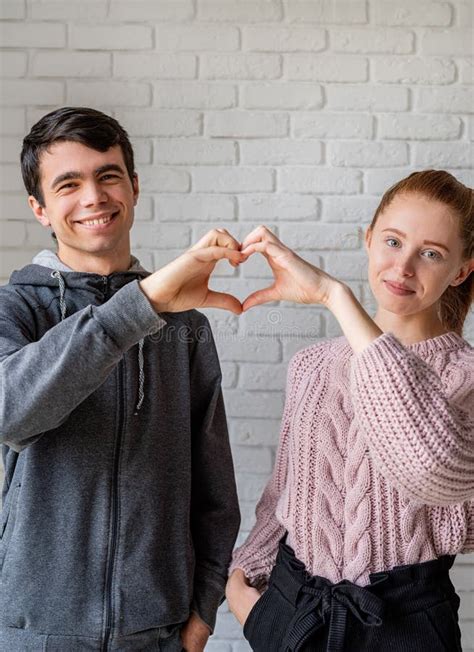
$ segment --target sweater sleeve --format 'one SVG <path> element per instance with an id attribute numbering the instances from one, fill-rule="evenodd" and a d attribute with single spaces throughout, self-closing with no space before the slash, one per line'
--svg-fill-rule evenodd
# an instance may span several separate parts
<path id="1" fill-rule="evenodd" d="M 298 377 L 303 368 L 301 352 L 294 356 L 290 362 L 287 377 L 286 397 L 280 430 L 279 441 L 274 468 L 271 476 L 256 507 L 256 522 L 244 544 L 234 551 L 232 562 L 229 570 L 229 574 L 238 568 L 244 571 L 245 575 L 254 585 L 268 578 L 276 560 L 279 542 L 284 533 L 285 529 L 278 520 L 276 516 L 277 504 L 285 486 L 288 470 L 288 455 L 291 419 L 298 382 Z"/>
<path id="2" fill-rule="evenodd" d="M 428 505 L 450 505 L 468 500 L 474 496 L 474 405 L 472 399 L 474 387 L 473 368 L 468 365 L 458 371 L 463 374 L 462 398 L 455 401 L 448 396 L 439 376 L 426 362 L 405 346 L 392 333 L 383 333 L 360 353 L 352 357 L 350 383 L 356 419 L 365 436 L 371 457 L 381 473 L 402 493 L 412 499 Z"/>

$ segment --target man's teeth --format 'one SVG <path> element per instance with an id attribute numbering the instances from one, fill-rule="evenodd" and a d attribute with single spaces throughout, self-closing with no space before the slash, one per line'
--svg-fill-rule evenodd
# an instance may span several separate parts
<path id="1" fill-rule="evenodd" d="M 81 221 L 82 224 L 91 225 L 96 225 L 105 224 L 111 221 L 112 217 L 113 216 L 109 216 L 109 217 L 102 218 L 90 220 L 85 220 Z"/>

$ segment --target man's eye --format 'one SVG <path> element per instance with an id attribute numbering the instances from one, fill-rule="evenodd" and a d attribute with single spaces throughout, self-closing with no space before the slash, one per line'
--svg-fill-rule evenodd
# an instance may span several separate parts
<path id="1" fill-rule="evenodd" d="M 59 190 L 61 190 L 71 188 L 76 186 L 76 184 L 71 182 L 60 186 Z"/>
<path id="2" fill-rule="evenodd" d="M 111 174 L 106 174 L 108 175 L 104 175 L 101 177 L 101 181 L 112 179 L 117 179 L 121 178 L 117 175 Z"/>

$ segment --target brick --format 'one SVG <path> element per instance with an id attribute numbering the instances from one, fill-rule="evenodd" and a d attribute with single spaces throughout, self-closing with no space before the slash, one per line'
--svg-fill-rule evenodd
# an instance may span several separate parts
<path id="1" fill-rule="evenodd" d="M 465 124 L 464 128 L 464 132 L 469 140 L 472 141 L 474 140 L 474 116 L 470 116 L 464 119 Z"/>
<path id="2" fill-rule="evenodd" d="M 322 219 L 326 222 L 365 222 L 370 221 L 379 203 L 379 197 L 374 197 L 362 196 L 360 197 L 357 196 L 353 197 L 324 197 L 322 201 Z"/>
<path id="3" fill-rule="evenodd" d="M 346 252 L 338 251 L 329 253 L 324 255 L 324 270 L 329 274 L 342 281 L 362 281 L 367 279 L 367 268 L 368 262 L 365 251 L 356 251 Z"/>
<path id="4" fill-rule="evenodd" d="M 282 14 L 280 3 L 273 0 L 262 2 L 256 2 L 249 0 L 199 0 L 198 5 L 198 12 L 197 16 L 199 20 L 208 21 L 226 21 L 247 23 L 252 22 L 259 22 L 263 21 L 268 22 L 281 20 Z"/>
<path id="5" fill-rule="evenodd" d="M 354 170 L 318 168 L 291 167 L 279 169 L 278 184 L 278 189 L 288 192 L 317 193 L 330 194 L 334 193 L 339 194 L 352 194 L 359 193 L 361 189 L 361 181 L 362 177 L 360 172 Z"/>
<path id="6" fill-rule="evenodd" d="M 436 55 L 452 57 L 457 56 L 473 57 L 473 36 L 472 29 L 456 29 L 452 27 L 446 30 L 426 30 L 421 39 L 421 52 L 426 55 Z"/>
<path id="7" fill-rule="evenodd" d="M 61 24 L 37 22 L 38 23 L 16 23 L 4 22 L 0 24 L 0 37 L 2 48 L 14 47 L 17 48 L 40 48 L 44 47 L 51 48 L 58 48 L 65 47 L 66 43 L 66 26 Z"/>
<path id="8" fill-rule="evenodd" d="M 24 223 L 15 221 L 0 221 L 0 241 L 2 248 L 9 247 L 20 247 L 24 244 L 26 237 L 26 229 Z"/>
<path id="9" fill-rule="evenodd" d="M 188 172 L 182 170 L 178 170 L 166 167 L 148 166 L 141 166 L 139 174 L 140 185 L 143 191 L 148 192 L 154 191 L 165 192 L 188 192 L 190 188 L 190 180 Z"/>
<path id="10" fill-rule="evenodd" d="M 216 340 L 230 336 L 234 336 L 238 330 L 238 316 L 228 311 L 216 308 L 204 308 L 203 310 L 210 323 L 214 338 Z M 226 362 L 222 365 L 237 368 L 237 364 L 233 362 Z M 227 264 L 227 261 L 219 261 L 217 264 L 215 269 L 212 274 L 213 279 L 216 274 L 217 267 L 220 263 Z"/>
<path id="11" fill-rule="evenodd" d="M 153 247 L 160 248 L 169 247 L 184 248 L 190 246 L 191 241 L 190 238 L 191 231 L 189 226 L 180 224 L 176 225 L 170 224 L 142 223 L 140 224 L 135 224 L 131 232 L 131 240 L 133 248 L 142 247 L 148 248 Z"/>
<path id="12" fill-rule="evenodd" d="M 63 103 L 64 97 L 64 86 L 63 82 L 25 79 L 26 80 L 7 80 L 2 82 L 2 91 L 0 95 L 0 104 L 3 106 L 8 106 L 31 105 L 32 101 L 37 105 L 58 105 Z"/>
<path id="13" fill-rule="evenodd" d="M 153 218 L 153 197 L 145 195 L 140 193 L 137 206 L 135 209 L 135 219 L 141 221 L 151 221 Z"/>
<path id="14" fill-rule="evenodd" d="M 445 59 L 432 57 L 428 58 L 422 57 L 382 57 L 374 60 L 374 80 L 378 82 L 428 84 L 448 84 L 455 80 L 456 71 L 454 63 L 450 59 Z"/>
<path id="15" fill-rule="evenodd" d="M 473 13 L 473 5 L 471 0 L 457 0 L 454 6 L 455 18 L 455 23 L 461 26 L 466 27 L 467 24 L 472 26 L 474 18 Z"/>
<path id="16" fill-rule="evenodd" d="M 246 84 L 241 89 L 241 103 L 243 107 L 253 109 L 308 109 L 321 108 L 323 104 L 323 98 L 321 86 L 311 83 L 301 83 L 271 82 L 273 83 Z"/>
<path id="17" fill-rule="evenodd" d="M 398 0 L 395 2 L 392 0 L 378 0 L 375 2 L 371 3 L 371 11 L 372 21 L 376 24 L 395 26 L 397 25 L 416 26 L 450 26 L 452 13 L 450 4 L 447 2 L 438 2 L 430 0 L 426 1 L 420 0 L 414 3 L 409 0 Z"/>
<path id="18" fill-rule="evenodd" d="M 109 53 L 89 52 L 61 52 L 60 56 L 57 52 L 40 52 L 32 54 L 32 63 L 31 70 L 33 75 L 45 77 L 106 77 L 110 76 L 111 68 L 111 56 Z"/>
<path id="19" fill-rule="evenodd" d="M 109 106 L 114 107 L 122 106 L 129 107 L 136 106 L 140 107 L 145 106 L 149 106 L 151 102 L 151 89 L 149 84 L 117 81 L 112 81 L 108 79 L 100 81 L 72 81 L 67 83 L 67 101 L 73 105 Z"/>
<path id="20" fill-rule="evenodd" d="M 374 131 L 374 120 L 372 116 L 366 114 L 346 113 L 330 113 L 318 112 L 306 113 L 300 112 L 292 117 L 293 127 L 293 135 L 298 138 L 329 138 L 333 139 L 342 138 L 364 138 L 368 139 L 372 138 Z"/>
<path id="21" fill-rule="evenodd" d="M 230 427 L 230 437 L 233 444 L 245 446 L 266 446 L 270 447 L 277 446 L 280 427 L 279 419 L 272 420 L 264 419 L 240 418 L 231 420 Z M 280 385 L 284 388 L 286 380 L 287 364 L 274 365 L 270 364 L 242 364 L 240 368 L 240 383 L 244 377 L 247 381 L 242 386 L 247 389 L 262 389 L 262 385 L 268 382 L 275 385 Z M 248 473 L 239 475 L 239 495 L 242 500 L 251 500 L 259 497 L 258 491 L 245 491 L 244 480 L 252 481 L 253 476 Z M 264 479 L 259 475 L 257 489 L 263 490 L 265 483 Z M 273 373 L 279 381 L 275 383 Z M 245 496 L 241 495 L 241 489 Z"/>
<path id="22" fill-rule="evenodd" d="M 356 111 L 360 110 L 379 111 L 406 111 L 409 107 L 409 93 L 407 88 L 399 87 L 388 85 L 372 85 L 368 84 L 360 85 L 328 85 L 325 90 L 326 96 L 327 108 L 331 110 L 341 110 Z"/>
<path id="23" fill-rule="evenodd" d="M 119 53 L 114 54 L 113 67 L 113 73 L 114 77 L 132 78 L 169 79 L 193 79 L 196 75 L 197 65 L 195 56 L 190 54 L 148 53 Z"/>
<path id="24" fill-rule="evenodd" d="M 201 118 L 199 113 L 194 111 L 178 110 L 174 111 L 146 109 L 138 111 L 119 109 L 115 116 L 117 119 L 131 135 L 149 137 L 151 133 L 155 136 L 195 136 L 199 135 L 201 128 Z"/>
<path id="25" fill-rule="evenodd" d="M 31 262 L 33 255 L 31 251 L 19 250 L 14 250 L 0 249 L 0 278 L 5 279 L 6 280 L 14 270 L 20 269 Z"/>
<path id="26" fill-rule="evenodd" d="M 409 159 L 407 143 L 391 142 L 342 142 L 340 143 L 332 142 L 327 144 L 327 158 L 331 165 L 339 166 L 358 167 L 388 167 L 396 165 L 403 165 L 408 164 Z"/>
<path id="27" fill-rule="evenodd" d="M 269 192 L 273 190 L 274 180 L 274 175 L 272 170 L 259 168 L 237 167 L 210 167 L 196 168 L 193 171 L 193 189 L 197 192 Z"/>
<path id="28" fill-rule="evenodd" d="M 114 0 L 110 3 L 109 14 L 110 20 L 137 22 L 163 21 L 178 22 L 188 20 L 194 18 L 194 9 L 192 0 Z"/>
<path id="29" fill-rule="evenodd" d="M 2 0 L 0 4 L 0 20 L 11 19 L 20 19 L 26 17 L 26 9 L 25 0 Z"/>
<path id="30" fill-rule="evenodd" d="M 151 164 L 152 160 L 152 149 L 150 140 L 145 138 L 132 138 L 131 142 L 134 152 L 135 164 Z"/>
<path id="31" fill-rule="evenodd" d="M 189 51 L 193 52 L 201 50 L 233 51 L 239 49 L 239 32 L 237 28 L 228 26 L 204 25 L 196 23 L 190 25 L 176 26 L 172 25 L 158 26 L 155 31 L 156 37 L 156 49 L 161 50 L 168 50 L 173 52 L 180 51 Z"/>
<path id="32" fill-rule="evenodd" d="M 271 363 L 280 361 L 281 357 L 281 349 L 280 342 L 259 337 L 252 337 L 243 335 L 230 338 L 217 344 L 220 359 L 226 361 L 234 361 L 267 362 Z M 213 287 L 220 291 L 225 291 L 219 288 L 217 283 L 213 283 Z"/>
<path id="33" fill-rule="evenodd" d="M 250 445 L 254 438 L 267 442 L 262 445 L 274 446 L 278 443 L 279 425 L 279 420 L 268 420 L 250 419 L 246 418 L 244 419 L 234 419 L 230 420 L 230 435 L 231 441 L 237 444 L 241 443 L 245 445 Z M 245 501 L 256 501 L 261 495 L 265 487 L 267 480 L 265 475 L 242 472 L 236 475 L 237 486 L 239 499 Z"/>
<path id="34" fill-rule="evenodd" d="M 236 386 L 237 382 L 238 368 L 236 363 L 225 362 L 221 364 L 222 379 L 222 388 L 231 388 Z"/>
<path id="35" fill-rule="evenodd" d="M 264 304 L 241 315 L 240 319 L 243 332 L 250 335 L 258 335 L 272 338 L 278 338 L 287 336 L 296 337 L 317 337 L 322 329 L 321 315 L 319 309 L 312 306 L 304 306 L 298 308 L 282 307 L 269 308 Z M 284 389 L 284 378 L 279 387 L 268 387 L 265 389 Z M 266 287 L 268 283 L 263 283 L 261 287 Z M 243 384 L 246 390 L 250 388 Z"/>
<path id="36" fill-rule="evenodd" d="M 264 364 L 243 364 L 240 368 L 239 386 L 246 390 L 284 390 L 286 383 L 287 368 L 285 364 L 274 365 Z M 271 446 L 277 443 L 275 440 L 275 432 L 278 433 L 278 427 L 273 428 L 270 437 L 268 437 L 269 428 L 267 422 L 262 423 L 260 419 L 253 419 L 252 429 L 245 428 L 243 432 L 241 430 L 239 439 L 236 443 L 247 445 L 254 445 Z M 275 422 L 275 427 L 279 423 Z M 247 315 L 251 314 L 250 310 Z"/>
<path id="37" fill-rule="evenodd" d="M 19 163 L 14 164 L 4 164 L 0 165 L 0 192 L 11 192 L 24 191 L 24 187 L 21 175 Z"/>
<path id="38" fill-rule="evenodd" d="M 285 113 L 273 112 L 272 113 L 235 110 L 224 112 L 208 112 L 205 117 L 205 134 L 212 137 L 222 137 L 243 138 L 266 137 L 286 136 L 288 132 L 288 117 Z"/>
<path id="39" fill-rule="evenodd" d="M 284 56 L 284 68 L 287 78 L 291 80 L 310 80 L 328 82 L 364 82 L 368 80 L 368 63 L 366 59 L 361 57 L 338 55 L 330 55 L 290 54 Z"/>
<path id="40" fill-rule="evenodd" d="M 362 0 L 350 0 L 334 2 L 333 0 L 313 0 L 309 1 L 289 0 L 284 0 L 285 14 L 286 19 L 290 22 L 310 22 L 334 24 L 340 23 L 345 24 L 353 23 L 355 24 L 367 22 L 367 16 L 366 3 Z"/>
<path id="41" fill-rule="evenodd" d="M 418 111 L 430 113 L 436 112 L 439 113 L 474 113 L 474 107 L 473 97 L 474 93 L 472 88 L 468 86 L 452 86 L 448 88 L 423 88 L 417 89 L 414 108 Z"/>
<path id="42" fill-rule="evenodd" d="M 70 47 L 77 49 L 98 49 L 102 50 L 145 49 L 152 47 L 152 29 L 147 25 L 81 25 L 76 23 L 71 25 L 70 40 Z"/>
<path id="43" fill-rule="evenodd" d="M 64 2 L 64 0 L 35 0 L 29 3 L 31 16 L 35 20 L 75 20 L 83 22 L 96 21 L 104 21 L 107 17 L 109 1 L 107 0 L 81 0 L 81 2 Z"/>
<path id="44" fill-rule="evenodd" d="M 32 220 L 30 219 L 26 225 L 26 242 L 25 246 L 28 247 L 55 249 L 56 247 L 56 243 L 52 237 L 50 228 L 46 228 L 39 224 L 31 215 Z"/>
<path id="45" fill-rule="evenodd" d="M 24 52 L 14 52 L 2 51 L 0 54 L 0 76 L 3 78 L 12 78 L 25 76 L 27 68 L 27 54 Z"/>
<path id="46" fill-rule="evenodd" d="M 461 129 L 461 122 L 460 118 L 446 115 L 426 115 L 414 114 L 404 115 L 397 114 L 393 115 L 380 115 L 378 118 L 378 137 L 385 138 L 423 140 L 432 140 L 455 139 L 459 137 Z"/>
<path id="47" fill-rule="evenodd" d="M 165 108 L 178 108 L 183 109 L 187 108 L 196 109 L 225 109 L 235 107 L 237 103 L 236 94 L 236 87 L 229 84 L 190 82 L 159 82 L 154 85 L 154 105 Z"/>
<path id="48" fill-rule="evenodd" d="M 26 221 L 35 219 L 27 202 L 27 196 L 23 187 L 23 193 L 21 194 L 2 193 L 0 196 L 0 219 L 5 219 L 22 220 Z"/>
<path id="49" fill-rule="evenodd" d="M 19 163 L 21 148 L 22 150 L 22 145 L 23 137 L 19 135 L 17 136 L 6 136 L 2 137 L 1 141 L 0 156 L 1 162 L 6 163 Z"/>
<path id="50" fill-rule="evenodd" d="M 215 640 L 209 640 L 206 644 L 206 650 L 209 652 L 233 652 L 230 644 L 216 638 Z M 218 620 L 219 622 L 219 617 Z"/>
<path id="51" fill-rule="evenodd" d="M 280 418 L 282 413 L 283 405 L 282 396 L 281 392 L 252 392 L 239 389 L 230 389 L 225 392 L 226 411 L 229 417 L 238 417 L 244 414 L 252 415 L 259 418 Z M 256 468 L 261 472 L 267 472 L 261 467 Z M 244 467 L 239 470 L 252 470 Z M 241 451 L 247 451 L 244 447 Z M 251 451 L 256 453 L 257 451 Z"/>
<path id="52" fill-rule="evenodd" d="M 238 198 L 239 208 L 239 220 L 253 220 L 259 222 L 270 220 L 281 220 L 285 221 L 302 220 L 318 220 L 319 212 L 318 200 L 314 197 L 302 195 L 280 194 L 265 195 L 253 194 L 251 195 L 243 195 Z"/>
<path id="53" fill-rule="evenodd" d="M 357 226 L 353 225 L 320 224 L 320 223 L 308 225 L 307 223 L 298 225 L 298 229 L 291 226 L 282 226 L 280 230 L 281 239 L 287 246 L 293 249 L 319 250 L 336 249 L 357 249 L 359 246 L 359 235 Z"/>
<path id="54" fill-rule="evenodd" d="M 236 145 L 230 141 L 179 139 L 156 139 L 154 142 L 154 159 L 155 163 L 180 165 L 181 164 L 189 164 L 204 165 L 208 164 L 219 165 L 231 165 L 236 163 Z"/>
<path id="55" fill-rule="evenodd" d="M 17 107 L 13 108 L 2 108 L 0 112 L 0 133 L 11 135 L 16 134 L 24 136 L 26 119 L 25 121 L 25 109 Z M 3 91 L 3 82 L 2 84 L 2 93 Z"/>
<path id="56" fill-rule="evenodd" d="M 281 76 L 281 59 L 279 55 L 273 54 L 233 54 L 222 53 L 218 54 L 203 54 L 200 58 L 200 76 L 204 78 L 213 79 L 241 79 L 246 80 L 275 79 Z"/>
<path id="57" fill-rule="evenodd" d="M 312 141 L 298 141 L 286 139 L 274 139 L 262 140 L 256 139 L 240 143 L 241 160 L 243 164 L 260 165 L 279 165 L 318 164 L 322 163 L 322 147 L 320 143 Z"/>
<path id="58" fill-rule="evenodd" d="M 415 146 L 415 166 L 432 167 L 434 162 L 436 162 L 436 167 L 465 168 L 471 167 L 473 163 L 473 157 L 472 146 L 468 143 L 420 143 Z"/>
<path id="59" fill-rule="evenodd" d="M 460 83 L 474 84 L 474 62 L 472 58 L 462 60 L 458 61 Z"/>
<path id="60" fill-rule="evenodd" d="M 310 51 L 316 52 L 326 49 L 326 32 L 322 29 L 315 29 L 295 27 L 247 27 L 243 26 L 242 33 L 243 49 L 245 50 L 269 52 L 267 51 L 287 52 Z"/>
<path id="61" fill-rule="evenodd" d="M 414 36 L 413 32 L 398 29 L 366 27 L 364 28 L 338 29 L 331 30 L 330 37 L 331 51 L 337 52 L 358 53 L 381 53 L 408 54 L 414 51 Z"/>
<path id="62" fill-rule="evenodd" d="M 375 170 L 367 170 L 365 174 L 365 185 L 364 192 L 372 195 L 381 195 L 393 184 L 406 177 L 413 172 L 413 167 L 406 167 L 404 168 L 391 168 Z"/>
<path id="63" fill-rule="evenodd" d="M 161 195 L 156 197 L 155 202 L 155 210 L 158 220 L 163 222 L 172 221 L 194 221 L 213 222 L 217 224 L 223 222 L 235 220 L 235 202 L 232 196 L 214 195 L 185 196 Z"/>

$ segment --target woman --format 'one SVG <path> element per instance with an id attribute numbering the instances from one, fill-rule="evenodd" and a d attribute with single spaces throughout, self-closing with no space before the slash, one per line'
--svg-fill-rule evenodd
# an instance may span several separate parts
<path id="1" fill-rule="evenodd" d="M 344 284 L 298 257 L 263 226 L 256 230 L 241 245 L 245 256 L 261 251 L 271 266 L 276 280 L 271 287 L 252 294 L 243 305 L 244 310 L 266 301 L 283 300 L 325 305 L 337 319 L 345 335 L 321 342 L 297 353 L 290 362 L 285 406 L 275 468 L 256 509 L 256 523 L 245 543 L 235 551 L 226 592 L 230 608 L 244 627 L 244 634 L 256 652 L 336 650 L 449 651 L 461 650 L 457 613 L 459 601 L 448 575 L 456 553 L 474 551 L 474 350 L 462 336 L 462 327 L 473 298 L 473 192 L 446 172 L 429 170 L 412 174 L 386 192 L 365 235 L 369 283 L 379 306 L 372 319 Z"/>

